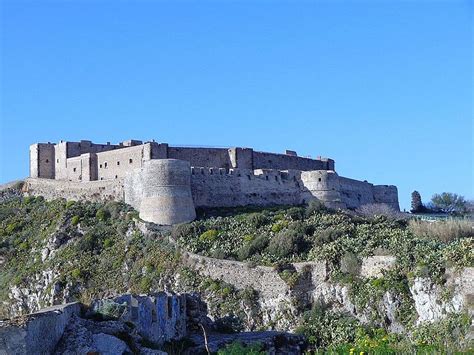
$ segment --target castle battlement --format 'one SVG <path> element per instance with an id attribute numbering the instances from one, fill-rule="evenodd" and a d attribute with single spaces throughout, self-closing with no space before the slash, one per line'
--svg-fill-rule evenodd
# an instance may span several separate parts
<path id="1" fill-rule="evenodd" d="M 83 140 L 78 142 L 38 143 L 30 146 L 30 178 L 27 182 L 27 189 L 32 194 L 41 194 L 48 198 L 63 197 L 73 199 L 106 199 L 123 200 L 137 209 L 144 220 L 162 224 L 175 224 L 195 219 L 195 207 L 229 207 L 251 205 L 296 205 L 306 203 L 316 197 L 329 206 L 339 208 L 356 208 L 363 204 L 384 203 L 398 209 L 398 194 L 395 186 L 373 184 L 339 176 L 336 172 L 334 160 L 320 157 L 316 159 L 298 156 L 295 151 L 287 150 L 282 154 L 255 151 L 251 148 L 234 147 L 229 148 L 178 147 L 163 143 L 130 140 L 115 144 L 98 144 Z"/>

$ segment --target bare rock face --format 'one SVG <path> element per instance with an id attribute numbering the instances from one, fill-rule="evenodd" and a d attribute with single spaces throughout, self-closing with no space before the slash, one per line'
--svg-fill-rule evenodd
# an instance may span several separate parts
<path id="1" fill-rule="evenodd" d="M 127 294 L 116 297 L 112 300 L 112 304 L 116 306 L 116 315 L 119 320 L 128 324 L 133 324 L 136 331 L 139 335 L 151 342 L 158 344 L 162 344 L 167 341 L 179 340 L 186 335 L 186 295 L 180 295 L 168 294 L 164 292 L 160 292 L 155 294 L 147 296 L 139 296 Z M 100 313 L 103 309 L 110 308 L 111 300 L 97 300 L 91 306 L 91 311 Z"/>

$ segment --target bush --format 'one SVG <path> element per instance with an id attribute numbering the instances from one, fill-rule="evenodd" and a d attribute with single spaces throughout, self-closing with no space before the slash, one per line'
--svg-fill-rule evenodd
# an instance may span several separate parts
<path id="1" fill-rule="evenodd" d="M 258 253 L 261 253 L 266 247 L 268 245 L 269 239 L 266 235 L 260 235 L 247 244 L 246 244 L 240 248 L 237 252 L 237 256 L 240 261 L 242 261 L 247 259 L 251 256 Z"/>
<path id="2" fill-rule="evenodd" d="M 303 219 L 305 215 L 305 209 L 301 207 L 290 207 L 286 212 L 287 216 L 291 219 L 295 221 Z"/>
<path id="3" fill-rule="evenodd" d="M 105 299 L 104 301 L 103 299 L 95 310 L 96 313 L 100 315 L 105 319 L 117 319 L 121 317 L 125 311 L 127 307 L 126 303 L 120 304 L 111 300 Z"/>
<path id="4" fill-rule="evenodd" d="M 75 201 L 71 200 L 69 200 L 68 202 L 67 200 L 66 207 L 68 209 L 69 209 L 73 206 L 75 205 Z"/>
<path id="5" fill-rule="evenodd" d="M 217 238 L 218 234 L 218 231 L 214 229 L 210 229 L 212 230 L 208 230 L 200 235 L 199 237 L 199 241 L 205 243 L 210 243 L 214 242 Z"/>
<path id="6" fill-rule="evenodd" d="M 390 206 L 386 204 L 380 203 L 376 203 L 374 204 L 368 204 L 360 206 L 356 211 L 359 215 L 369 218 L 373 218 L 379 216 L 383 216 L 389 219 L 402 219 L 407 218 L 406 215 L 396 210 Z"/>
<path id="7" fill-rule="evenodd" d="M 221 349 L 216 353 L 219 355 L 263 355 L 267 353 L 262 350 L 262 345 L 258 343 L 250 345 L 246 345 L 246 346 L 236 340 L 235 342 L 226 345 L 225 348 Z"/>
<path id="8" fill-rule="evenodd" d="M 447 242 L 462 238 L 474 237 L 474 222 L 467 220 L 457 220 L 437 221 L 431 222 L 412 219 L 409 222 L 409 228 L 412 233 L 418 236 L 438 240 L 443 242 Z"/>
<path id="9" fill-rule="evenodd" d="M 280 220 L 278 221 L 272 225 L 271 230 L 272 232 L 277 233 L 284 229 L 288 227 L 288 221 L 284 220 Z"/>
<path id="10" fill-rule="evenodd" d="M 253 227 L 255 228 L 259 228 L 265 225 L 269 222 L 269 219 L 262 213 L 250 213 L 246 218 L 247 222 Z"/>
<path id="11" fill-rule="evenodd" d="M 178 240 L 178 239 L 190 237 L 196 234 L 196 229 L 194 224 L 184 223 L 183 224 L 179 224 L 173 227 L 172 232 L 172 236 L 174 240 Z"/>
<path id="12" fill-rule="evenodd" d="M 96 214 L 96 218 L 100 221 L 105 221 L 110 218 L 110 212 L 104 208 L 101 208 L 97 210 Z"/>
<path id="13" fill-rule="evenodd" d="M 74 227 L 75 226 L 79 223 L 80 220 L 80 217 L 76 215 L 72 217 L 71 219 L 71 223 Z"/>
<path id="14" fill-rule="evenodd" d="M 361 262 L 354 253 L 346 252 L 342 258 L 340 264 L 341 272 L 355 276 L 359 274 L 361 266 Z"/>
<path id="15" fill-rule="evenodd" d="M 304 251 L 306 244 L 302 236 L 293 230 L 288 230 L 280 232 L 270 240 L 269 244 L 267 248 L 268 253 L 282 258 L 290 255 L 297 254 Z"/>
<path id="16" fill-rule="evenodd" d="M 315 198 L 311 200 L 310 200 L 307 207 L 306 208 L 305 212 L 307 216 L 310 216 L 318 212 L 323 211 L 326 209 L 325 205 L 321 201 L 316 198 Z"/>
<path id="17" fill-rule="evenodd" d="M 305 313 L 303 317 L 303 321 L 297 329 L 297 333 L 305 335 L 311 345 L 315 348 L 322 348 L 347 343 L 351 343 L 355 340 L 358 323 L 356 319 L 345 315 L 341 313 L 329 310 L 323 305 L 316 305 L 312 310 Z"/>

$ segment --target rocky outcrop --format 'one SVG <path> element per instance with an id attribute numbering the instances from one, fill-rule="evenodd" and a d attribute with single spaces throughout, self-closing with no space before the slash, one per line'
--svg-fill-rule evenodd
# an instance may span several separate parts
<path id="1" fill-rule="evenodd" d="M 0 354 L 55 354 L 59 355 L 88 354 L 101 354 L 105 355 L 128 354 L 162 355 L 166 353 L 162 350 L 165 343 L 172 344 L 186 336 L 189 346 L 180 350 L 184 354 L 207 354 L 206 346 L 210 351 L 215 352 L 227 344 L 238 341 L 244 344 L 259 343 L 268 354 L 302 354 L 306 344 L 302 336 L 281 332 L 258 332 L 227 334 L 219 333 L 206 314 L 206 307 L 202 307 L 200 299 L 193 295 L 186 294 L 180 295 L 159 293 L 147 296 L 123 295 L 114 298 L 94 301 L 89 307 L 76 303 L 45 309 L 40 312 L 0 322 Z"/>

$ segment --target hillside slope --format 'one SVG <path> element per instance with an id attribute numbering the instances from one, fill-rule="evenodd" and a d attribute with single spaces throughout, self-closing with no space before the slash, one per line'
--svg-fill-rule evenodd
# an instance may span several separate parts
<path id="1" fill-rule="evenodd" d="M 318 205 L 260 210 L 244 209 L 205 211 L 197 221 L 170 229 L 140 222 L 136 212 L 127 205 L 111 202 L 105 204 L 25 197 L 11 189 L 2 193 L 0 200 L 0 317 L 8 317 L 28 313 L 47 306 L 79 300 L 87 304 L 94 299 L 114 296 L 125 292 L 150 293 L 163 290 L 177 292 L 197 292 L 207 305 L 210 316 L 224 329 L 231 331 L 271 329 L 302 332 L 316 348 L 341 348 L 434 349 L 468 349 L 470 345 L 467 335 L 472 320 L 474 248 L 473 234 L 464 234 L 446 241 L 414 235 L 405 221 L 353 216 L 342 212 L 328 211 Z"/>

